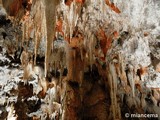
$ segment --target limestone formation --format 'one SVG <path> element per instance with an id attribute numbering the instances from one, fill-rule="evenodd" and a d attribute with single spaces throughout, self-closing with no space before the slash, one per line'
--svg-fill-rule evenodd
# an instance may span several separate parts
<path id="1" fill-rule="evenodd" d="M 139 115 L 143 114 L 153 114 L 158 115 L 148 119 L 160 119 L 160 110 L 159 106 L 160 100 L 160 47 L 160 25 L 159 21 L 160 17 L 160 2 L 157 0 L 130 0 L 126 1 L 120 0 L 0 0 L 0 100 L 0 119 L 11 119 L 26 120 L 30 119 L 37 120 L 86 120 L 90 120 L 94 119 L 103 120 L 120 120 L 135 119 L 130 116 L 125 116 L 126 113 Z M 136 116 L 137 119 L 144 119 L 146 118 Z"/>

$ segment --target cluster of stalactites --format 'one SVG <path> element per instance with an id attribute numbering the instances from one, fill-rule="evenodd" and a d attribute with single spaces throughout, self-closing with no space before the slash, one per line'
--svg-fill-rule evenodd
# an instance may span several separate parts
<path id="1" fill-rule="evenodd" d="M 106 75 L 106 76 L 108 80 L 108 84 L 110 88 L 111 108 L 110 106 L 112 113 L 110 113 L 114 120 L 115 119 L 122 119 L 121 116 L 121 110 L 120 105 L 121 107 L 121 101 L 123 104 L 124 94 L 131 94 L 131 97 L 134 98 L 135 96 L 135 89 L 134 91 L 135 83 L 135 79 L 131 79 L 133 78 L 133 70 L 131 69 L 130 73 L 126 73 L 125 63 L 124 59 L 122 54 L 118 53 L 120 54 L 113 54 L 110 56 L 112 60 L 107 62 Z M 129 74 L 130 75 L 129 82 L 127 77 Z M 120 102 L 119 100 L 120 98 Z M 134 104 L 133 102 L 132 104 Z"/>
<path id="2" fill-rule="evenodd" d="M 30 42 L 28 41 L 32 39 L 34 44 L 34 51 L 32 51 L 34 55 L 34 64 L 36 64 L 36 58 L 38 51 L 39 47 L 45 47 L 45 75 L 47 74 L 48 64 L 50 53 L 53 46 L 53 42 L 55 33 L 56 13 L 56 7 L 58 3 L 58 1 L 51 2 L 47 0 L 47 1 L 40 0 L 38 1 L 33 1 L 31 11 L 26 11 L 26 12 L 21 21 L 22 23 L 22 29 L 23 33 L 22 38 L 22 47 L 25 41 L 26 42 Z M 44 46 L 40 46 L 40 42 L 43 41 L 41 40 L 46 41 Z"/>
<path id="3" fill-rule="evenodd" d="M 95 25 L 91 25 L 90 22 L 97 22 L 91 19 L 92 20 L 86 18 L 90 16 L 88 16 L 91 12 L 93 6 L 84 8 L 83 5 L 85 4 L 78 3 L 74 0 L 69 7 L 63 3 L 60 3 L 61 7 L 60 11 L 63 11 L 63 15 L 56 15 L 56 9 L 58 5 L 58 0 L 51 3 L 49 0 L 41 0 L 37 1 L 34 1 L 33 3 L 31 12 L 27 11 L 22 21 L 23 25 L 23 41 L 29 41 L 30 38 L 33 38 L 34 42 L 34 53 L 35 57 L 34 60 L 34 64 L 36 64 L 36 58 L 41 40 L 43 39 L 46 41 L 45 48 L 45 78 L 47 75 L 47 71 L 54 66 L 54 69 L 61 69 L 62 72 L 64 67 L 67 67 L 68 71 L 67 79 L 70 80 L 77 79 L 80 85 L 83 79 L 83 74 L 85 70 L 89 65 L 91 66 L 97 62 L 97 58 L 103 65 L 103 61 L 105 64 L 106 55 L 111 46 L 112 40 L 118 35 L 117 31 L 106 31 L 104 27 L 107 27 L 108 23 L 103 23 L 103 29 L 101 25 L 94 28 Z M 126 75 L 124 72 L 123 64 L 121 70 L 115 68 L 114 63 L 111 64 L 109 64 L 108 80 L 109 80 L 111 100 L 111 108 L 113 112 L 113 116 L 115 119 L 117 115 L 120 120 L 120 108 L 117 102 L 117 96 L 116 98 L 118 75 L 124 83 L 124 88 L 127 88 Z M 53 42 L 55 38 L 59 40 L 59 36 L 62 36 L 62 41 L 66 40 L 65 41 L 65 46 L 62 50 L 60 49 L 53 48 L 54 46 Z M 105 10 L 104 1 L 101 0 L 99 3 L 99 8 L 102 8 L 99 13 L 103 13 L 97 19 L 98 22 Z M 130 84 L 134 84 L 131 76 Z M 134 97 L 134 87 L 132 87 L 133 95 Z M 91 2 L 93 4 L 91 0 L 87 5 Z M 108 28 L 112 30 L 112 27 Z M 119 108 L 116 111 L 115 108 Z M 94 2 L 96 3 L 98 4 L 95 0 Z M 103 22 L 105 21 L 100 21 Z"/>
<path id="4" fill-rule="evenodd" d="M 22 47 L 23 47 L 25 52 L 32 54 L 30 55 L 33 56 L 34 54 L 34 58 L 32 57 L 31 58 L 27 64 L 29 64 L 29 62 L 32 62 L 35 66 L 36 64 L 36 59 L 40 45 L 40 42 L 45 40 L 46 33 L 46 29 L 45 12 L 45 5 L 41 2 L 43 1 L 33 1 L 31 9 L 31 11 L 27 11 L 21 20 L 22 26 L 22 42 Z M 34 43 L 33 48 L 31 48 L 30 43 Z"/>
<path id="5" fill-rule="evenodd" d="M 67 42 L 69 49 L 76 48 L 80 49 L 81 56 L 81 60 L 86 59 L 87 63 L 86 64 L 92 65 L 96 59 L 103 59 L 104 62 L 108 49 L 110 48 L 113 35 L 111 34 L 115 31 L 110 31 L 106 32 L 106 30 L 101 28 L 103 25 L 104 29 L 109 24 L 102 16 L 107 19 L 105 12 L 108 6 L 104 4 L 105 2 L 104 0 L 96 1 L 82 1 L 74 0 L 69 4 L 64 1 L 55 1 L 50 3 L 49 1 L 40 0 L 38 1 L 33 1 L 32 4 L 31 11 L 26 11 L 26 13 L 22 19 L 22 30 L 23 28 L 22 46 L 24 41 L 30 42 L 28 41 L 33 37 L 34 45 L 34 64 L 36 64 L 36 57 L 39 52 L 39 48 L 44 46 L 40 46 L 41 40 L 45 41 L 45 76 L 47 76 L 47 72 L 49 71 L 50 67 L 48 66 L 50 61 L 50 56 L 53 56 L 52 53 L 54 45 L 53 44 L 54 39 L 58 39 L 60 35 L 63 39 L 63 40 Z M 93 19 L 95 13 L 99 17 Z M 95 26 L 100 22 L 101 26 Z M 97 12 L 97 8 L 102 8 L 100 9 Z M 99 46 L 99 48 L 95 49 L 96 46 Z M 97 36 L 101 35 L 97 40 Z M 94 7 L 98 5 L 98 7 Z M 55 59 L 57 58 L 52 58 Z"/>
<path id="6" fill-rule="evenodd" d="M 151 112 L 155 111 L 153 112 L 157 113 L 157 107 L 159 99 L 159 90 L 157 89 L 153 89 L 147 88 L 142 80 L 142 79 L 147 73 L 147 68 L 145 67 L 135 68 L 137 67 L 130 65 L 132 64 L 127 64 L 124 58 L 125 55 L 119 52 L 116 53 L 109 56 L 111 59 L 107 61 L 107 67 L 104 75 L 103 72 L 100 72 L 101 75 L 104 76 L 106 75 L 108 82 L 110 91 L 111 103 L 111 107 L 112 115 L 113 119 L 122 119 L 121 113 L 123 113 L 123 110 L 119 107 L 124 105 L 126 105 L 130 108 L 128 109 L 132 109 L 133 105 L 135 108 L 135 110 L 140 111 L 143 113 L 147 112 L 145 111 Z M 146 100 L 149 99 L 153 102 L 152 105 Z M 100 69 L 99 69 L 99 71 L 104 71 Z"/>

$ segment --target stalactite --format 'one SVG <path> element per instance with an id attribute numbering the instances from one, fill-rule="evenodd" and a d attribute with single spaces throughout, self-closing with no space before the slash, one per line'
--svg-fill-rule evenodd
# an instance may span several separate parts
<path id="1" fill-rule="evenodd" d="M 72 21 L 74 17 L 74 12 L 73 14 L 74 10 L 74 4 L 72 3 L 70 8 L 69 11 L 69 16 L 68 20 L 69 24 L 68 22 L 69 28 L 69 36 L 70 40 L 71 40 L 73 33 L 73 21 Z"/>
<path id="2" fill-rule="evenodd" d="M 109 68 L 110 72 L 109 70 L 109 76 L 108 76 L 110 84 L 110 90 L 111 104 L 111 109 L 113 113 L 113 119 L 122 119 L 120 118 L 121 116 L 119 111 L 121 111 L 117 108 L 121 108 L 119 106 L 119 104 L 117 100 L 117 80 L 118 82 L 117 77 L 118 79 L 116 72 L 116 70 L 112 62 L 110 65 L 109 63 Z"/>
<path id="3" fill-rule="evenodd" d="M 25 38 L 28 43 L 29 39 L 29 22 L 31 21 L 28 20 L 24 23 L 26 23 L 25 28 L 26 26 L 25 37 Z"/>
<path id="4" fill-rule="evenodd" d="M 144 111 L 146 110 L 146 105 L 147 107 L 145 98 L 146 97 L 144 93 L 142 93 L 141 102 L 141 106 Z"/>
<path id="5" fill-rule="evenodd" d="M 118 74 L 121 80 L 122 84 L 122 85 L 124 88 L 125 89 L 127 85 L 127 77 L 125 71 L 125 67 L 124 69 L 125 65 L 123 58 L 123 55 L 119 54 L 118 57 L 119 55 L 118 59 L 119 57 L 119 67 L 117 68 L 118 70 L 117 69 L 118 73 Z"/>
<path id="6" fill-rule="evenodd" d="M 133 67 L 132 66 L 128 66 L 129 68 L 128 67 L 129 71 L 128 76 L 129 81 L 132 91 L 132 96 L 135 97 L 135 87 L 134 74 Z"/>
<path id="7" fill-rule="evenodd" d="M 139 108 L 141 107 L 141 101 L 140 96 L 140 92 L 137 90 L 135 93 L 136 95 L 134 99 L 135 99 L 136 107 Z M 144 100 L 145 100 L 145 99 L 144 98 Z"/>
<path id="8" fill-rule="evenodd" d="M 22 40 L 21 44 L 22 42 L 22 46 L 23 48 L 23 44 L 25 40 L 25 22 L 22 22 Z"/>
<path id="9" fill-rule="evenodd" d="M 157 94 L 158 95 L 156 90 L 152 90 L 151 100 L 153 101 L 154 106 L 157 106 L 157 96 L 158 98 Z"/>
<path id="10" fill-rule="evenodd" d="M 35 36 L 35 40 L 34 53 L 35 57 L 34 55 L 34 65 L 36 65 L 36 61 L 37 53 L 38 49 L 37 51 L 38 47 L 38 36 L 37 31 L 35 31 L 35 35 L 33 36 Z"/>
<path id="11" fill-rule="evenodd" d="M 34 53 L 34 65 L 36 65 L 36 62 L 37 54 L 40 42 L 41 37 L 39 32 L 39 28 L 37 28 L 35 32 L 35 40 Z"/>
<path id="12" fill-rule="evenodd" d="M 94 41 L 94 37 L 91 33 L 88 35 L 89 45 L 89 61 L 91 68 L 93 63 L 94 63 L 93 57 L 94 47 L 94 43 L 93 45 Z"/>
<path id="13" fill-rule="evenodd" d="M 25 48 L 22 52 L 21 56 L 20 57 L 22 68 L 25 68 L 27 65 L 29 61 L 29 54 L 26 50 Z"/>
<path id="14" fill-rule="evenodd" d="M 24 69 L 23 78 L 23 80 L 27 80 L 26 81 L 30 79 L 32 75 L 33 69 L 33 64 L 31 60 L 30 62 L 28 62 Z"/>
<path id="15" fill-rule="evenodd" d="M 116 117 L 116 113 L 114 103 L 114 97 L 113 99 L 114 95 L 113 97 L 114 94 L 112 81 L 112 77 L 110 73 L 106 73 L 108 74 L 108 78 L 110 89 L 110 93 L 111 103 L 110 112 L 112 111 L 112 113 L 111 117 L 112 115 L 114 120 Z M 110 113 L 110 114 L 111 114 L 111 113 Z"/>
<path id="16" fill-rule="evenodd" d="M 46 27 L 46 45 L 45 60 L 45 77 L 47 76 L 48 66 L 49 68 L 48 63 L 50 58 L 51 48 L 52 46 L 55 33 L 55 27 L 56 23 L 55 25 L 56 19 L 56 14 L 55 16 L 56 12 L 56 8 L 59 2 L 59 0 L 54 0 L 56 1 L 52 2 L 50 0 L 46 0 L 44 1 L 45 7 L 45 11 Z M 52 8 L 54 9 L 49 9 Z"/>
<path id="17" fill-rule="evenodd" d="M 158 101 L 160 98 L 160 96 L 158 90 L 154 89 L 153 90 L 153 97 Z"/>
<path id="18" fill-rule="evenodd" d="M 26 12 L 21 20 L 22 26 L 22 46 L 25 50 L 22 52 L 20 60 L 24 70 L 23 79 L 29 80 L 33 77 L 38 80 L 39 85 L 43 90 L 39 93 L 36 92 L 41 99 L 47 101 L 47 111 L 49 115 L 49 120 L 56 116 L 56 109 L 58 110 L 62 109 L 63 111 L 59 112 L 62 119 L 81 119 L 79 116 L 83 110 L 87 111 L 85 115 L 82 115 L 82 119 L 97 119 L 95 118 L 86 118 L 89 117 L 96 117 L 96 115 L 102 115 L 98 118 L 106 119 L 105 112 L 110 111 L 110 118 L 115 119 L 121 119 L 121 112 L 123 115 L 123 110 L 119 107 L 127 105 L 128 109 L 132 109 L 134 107 L 143 113 L 148 107 L 147 103 L 148 91 L 146 92 L 142 89 L 146 89 L 144 82 L 146 78 L 146 74 L 148 71 L 148 66 L 135 65 L 134 61 L 130 61 L 126 53 L 133 48 L 126 49 L 125 46 L 131 39 L 122 37 L 123 31 L 126 30 L 127 23 L 121 24 L 123 20 L 122 17 L 125 13 L 120 14 L 121 10 L 116 6 L 120 6 L 122 10 L 125 6 L 118 4 L 114 4 L 115 1 L 107 0 L 34 0 L 31 11 L 28 12 L 29 8 L 23 8 Z M 45 57 L 44 65 L 44 71 L 39 69 L 36 65 L 36 60 L 39 55 Z M 159 94 L 155 89 L 150 97 L 153 103 L 156 107 L 160 98 Z M 19 11 L 19 2 L 16 6 L 15 2 L 11 7 L 13 16 Z M 34 64 L 29 55 L 30 50 L 34 56 Z M 34 31 L 35 35 L 31 37 L 31 31 Z M 15 27 L 18 20 L 14 20 Z M 64 74 L 64 69 L 67 69 L 67 73 Z M 30 42 L 27 46 L 23 43 Z M 146 39 L 150 35 L 144 35 Z M 137 50 L 131 50 L 135 55 L 134 51 L 139 51 L 135 48 Z M 32 44 L 34 44 L 34 51 L 32 48 Z M 28 4 L 33 2 L 28 0 Z M 106 110 L 108 106 L 111 110 Z M 159 69 L 160 68 L 156 68 L 158 73 Z M 19 16 L 22 14 L 18 14 L 15 16 Z M 129 39 L 128 41 L 123 40 L 125 39 Z M 40 53 L 42 49 L 43 54 Z M 105 113 L 100 114 L 101 111 Z M 44 40 L 46 44 L 43 44 Z M 50 89 L 50 92 L 46 92 Z M 110 92 L 110 97 L 109 95 L 108 91 Z M 48 94 L 49 98 L 46 98 Z M 111 102 L 111 105 L 107 104 Z M 88 115 L 86 115 L 88 111 Z"/>
<path id="19" fill-rule="evenodd" d="M 41 28 L 41 33 L 44 38 L 43 38 L 44 40 L 47 34 L 46 31 L 47 33 L 46 26 L 46 21 L 45 17 L 46 19 L 45 15 L 46 17 L 45 13 L 46 15 L 45 10 L 45 6 L 43 6 L 45 5 L 41 6 L 42 11 L 41 16 L 42 21 Z"/>
<path id="20" fill-rule="evenodd" d="M 73 52 L 75 51 L 70 48 L 68 48 L 67 55 L 67 67 L 68 71 L 67 78 L 69 80 L 73 80 L 73 58 L 74 60 L 73 56 Z"/>

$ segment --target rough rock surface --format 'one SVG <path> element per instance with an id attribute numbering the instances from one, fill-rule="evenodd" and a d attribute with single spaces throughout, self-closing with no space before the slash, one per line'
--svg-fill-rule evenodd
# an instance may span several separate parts
<path id="1" fill-rule="evenodd" d="M 62 120 L 93 119 L 103 120 L 110 119 L 160 119 L 160 109 L 159 107 L 160 97 L 160 25 L 159 21 L 160 17 L 160 1 L 156 0 L 139 1 L 131 0 L 126 1 L 120 0 L 56 0 L 50 4 L 50 0 L 16 0 L 12 1 L 8 0 L 0 0 L 0 101 L 0 119 L 11 119 L 26 120 L 30 119 L 37 120 L 64 119 Z M 124 116 L 126 113 L 133 114 L 133 113 L 144 114 L 155 114 L 152 118 L 137 117 L 133 118 Z"/>

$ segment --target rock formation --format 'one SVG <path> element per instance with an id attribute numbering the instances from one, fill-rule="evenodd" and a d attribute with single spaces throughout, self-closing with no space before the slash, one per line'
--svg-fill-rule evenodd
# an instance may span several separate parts
<path id="1" fill-rule="evenodd" d="M 144 116 L 132 118 L 131 114 L 155 114 L 151 117 L 155 119 L 160 119 L 159 105 L 160 99 L 159 83 L 160 77 L 160 25 L 159 21 L 160 15 L 160 2 L 157 0 L 138 1 L 132 0 L 125 1 L 117 0 L 44 0 L 0 0 L 0 66 L 0 93 L 2 101 L 0 104 L 0 119 L 12 119 L 25 120 L 29 119 L 38 120 L 50 120 L 54 119 L 59 120 L 86 120 L 96 120 L 108 120 L 145 119 Z M 125 116 L 127 112 L 130 116 Z M 151 119 L 149 116 L 147 119 Z"/>

